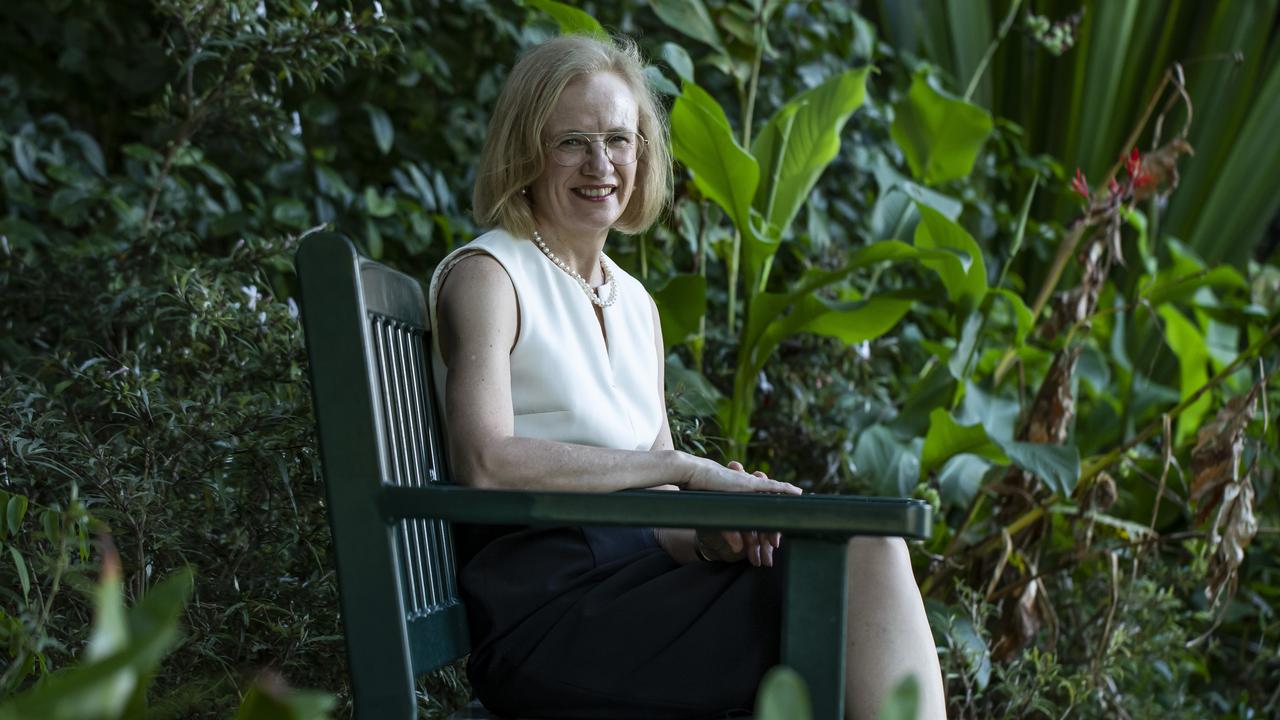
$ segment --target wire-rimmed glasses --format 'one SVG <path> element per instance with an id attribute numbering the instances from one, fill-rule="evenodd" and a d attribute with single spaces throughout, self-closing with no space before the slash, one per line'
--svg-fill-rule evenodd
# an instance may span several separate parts
<path id="1" fill-rule="evenodd" d="M 546 144 L 552 158 L 557 164 L 567 167 L 576 166 L 589 159 L 592 145 L 600 142 L 609 160 L 616 165 L 628 165 L 634 163 L 643 153 L 647 141 L 640 133 L 632 131 L 610 131 L 606 132 L 574 132 L 561 134 Z"/>

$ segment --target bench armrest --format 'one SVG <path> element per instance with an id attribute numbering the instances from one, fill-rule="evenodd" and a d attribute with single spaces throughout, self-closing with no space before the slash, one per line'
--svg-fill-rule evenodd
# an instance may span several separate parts
<path id="1" fill-rule="evenodd" d="M 775 530 L 797 535 L 843 537 L 873 535 L 926 539 L 931 531 L 931 507 L 919 500 L 829 495 L 792 496 L 688 491 L 679 492 L 634 490 L 612 493 L 582 493 L 477 489 L 463 486 L 437 484 L 424 487 L 384 486 L 379 508 L 387 519 L 432 518 L 479 524 L 566 525 L 610 525 Z"/>

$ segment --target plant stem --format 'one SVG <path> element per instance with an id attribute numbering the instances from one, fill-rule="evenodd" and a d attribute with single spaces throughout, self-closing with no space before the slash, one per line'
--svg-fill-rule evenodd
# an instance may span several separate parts
<path id="1" fill-rule="evenodd" d="M 963 98 L 967 103 L 971 99 L 987 67 L 998 47 L 1009 31 L 1020 7 L 1022 0 L 1014 0 L 1010 7 L 1009 11 L 1003 21 L 996 37 L 989 45 L 974 72 L 964 94 Z"/>
<path id="2" fill-rule="evenodd" d="M 755 18 L 755 28 L 756 46 L 751 73 L 742 107 L 742 146 L 750 149 L 754 109 L 764 45 L 764 25 L 763 18 L 758 12 Z M 742 228 L 735 227 L 732 250 L 729 266 L 728 305 L 728 316 L 727 323 L 728 331 L 732 336 L 736 324 L 737 310 L 737 289 L 742 249 Z M 753 294 L 748 287 L 748 297 Z"/>

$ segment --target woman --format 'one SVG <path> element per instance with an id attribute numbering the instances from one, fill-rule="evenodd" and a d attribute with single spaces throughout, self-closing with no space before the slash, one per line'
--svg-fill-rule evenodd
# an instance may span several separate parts
<path id="1" fill-rule="evenodd" d="M 674 450 L 664 404 L 661 332 L 656 308 L 640 284 L 614 265 L 602 251 L 610 229 L 638 233 L 653 223 L 668 200 L 671 173 L 665 120 L 645 82 L 635 46 L 571 36 L 548 41 L 522 56 L 507 80 L 491 122 L 475 185 L 474 210 L 480 225 L 496 228 L 444 259 L 430 287 L 437 391 L 445 404 L 453 471 L 461 482 L 479 487 L 602 492 L 640 488 L 799 494 L 791 485 Z M 474 648 L 468 667 L 474 690 L 487 707 L 502 714 L 556 718 L 697 718 L 751 709 L 760 677 L 779 660 L 781 553 L 777 534 L 600 528 L 460 528 L 461 584 L 468 606 Z M 849 611 L 849 705 L 851 717 L 871 717 L 892 686 L 908 671 L 921 676 L 929 717 L 942 717 L 942 693 L 936 655 L 903 542 L 861 538 L 853 542 L 848 576 L 860 600 Z"/>

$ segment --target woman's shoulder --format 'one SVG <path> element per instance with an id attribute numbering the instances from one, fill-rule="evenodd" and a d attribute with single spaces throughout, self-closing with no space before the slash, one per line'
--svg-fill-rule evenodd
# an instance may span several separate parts
<path id="1" fill-rule="evenodd" d="M 436 267 L 429 282 L 428 301 L 433 315 L 440 298 L 459 299 L 459 294 L 465 295 L 467 302 L 499 293 L 504 296 L 513 293 L 514 287 L 504 257 L 508 255 L 504 248 L 515 239 L 504 230 L 498 229 L 484 233 L 465 245 L 449 253 Z"/>

